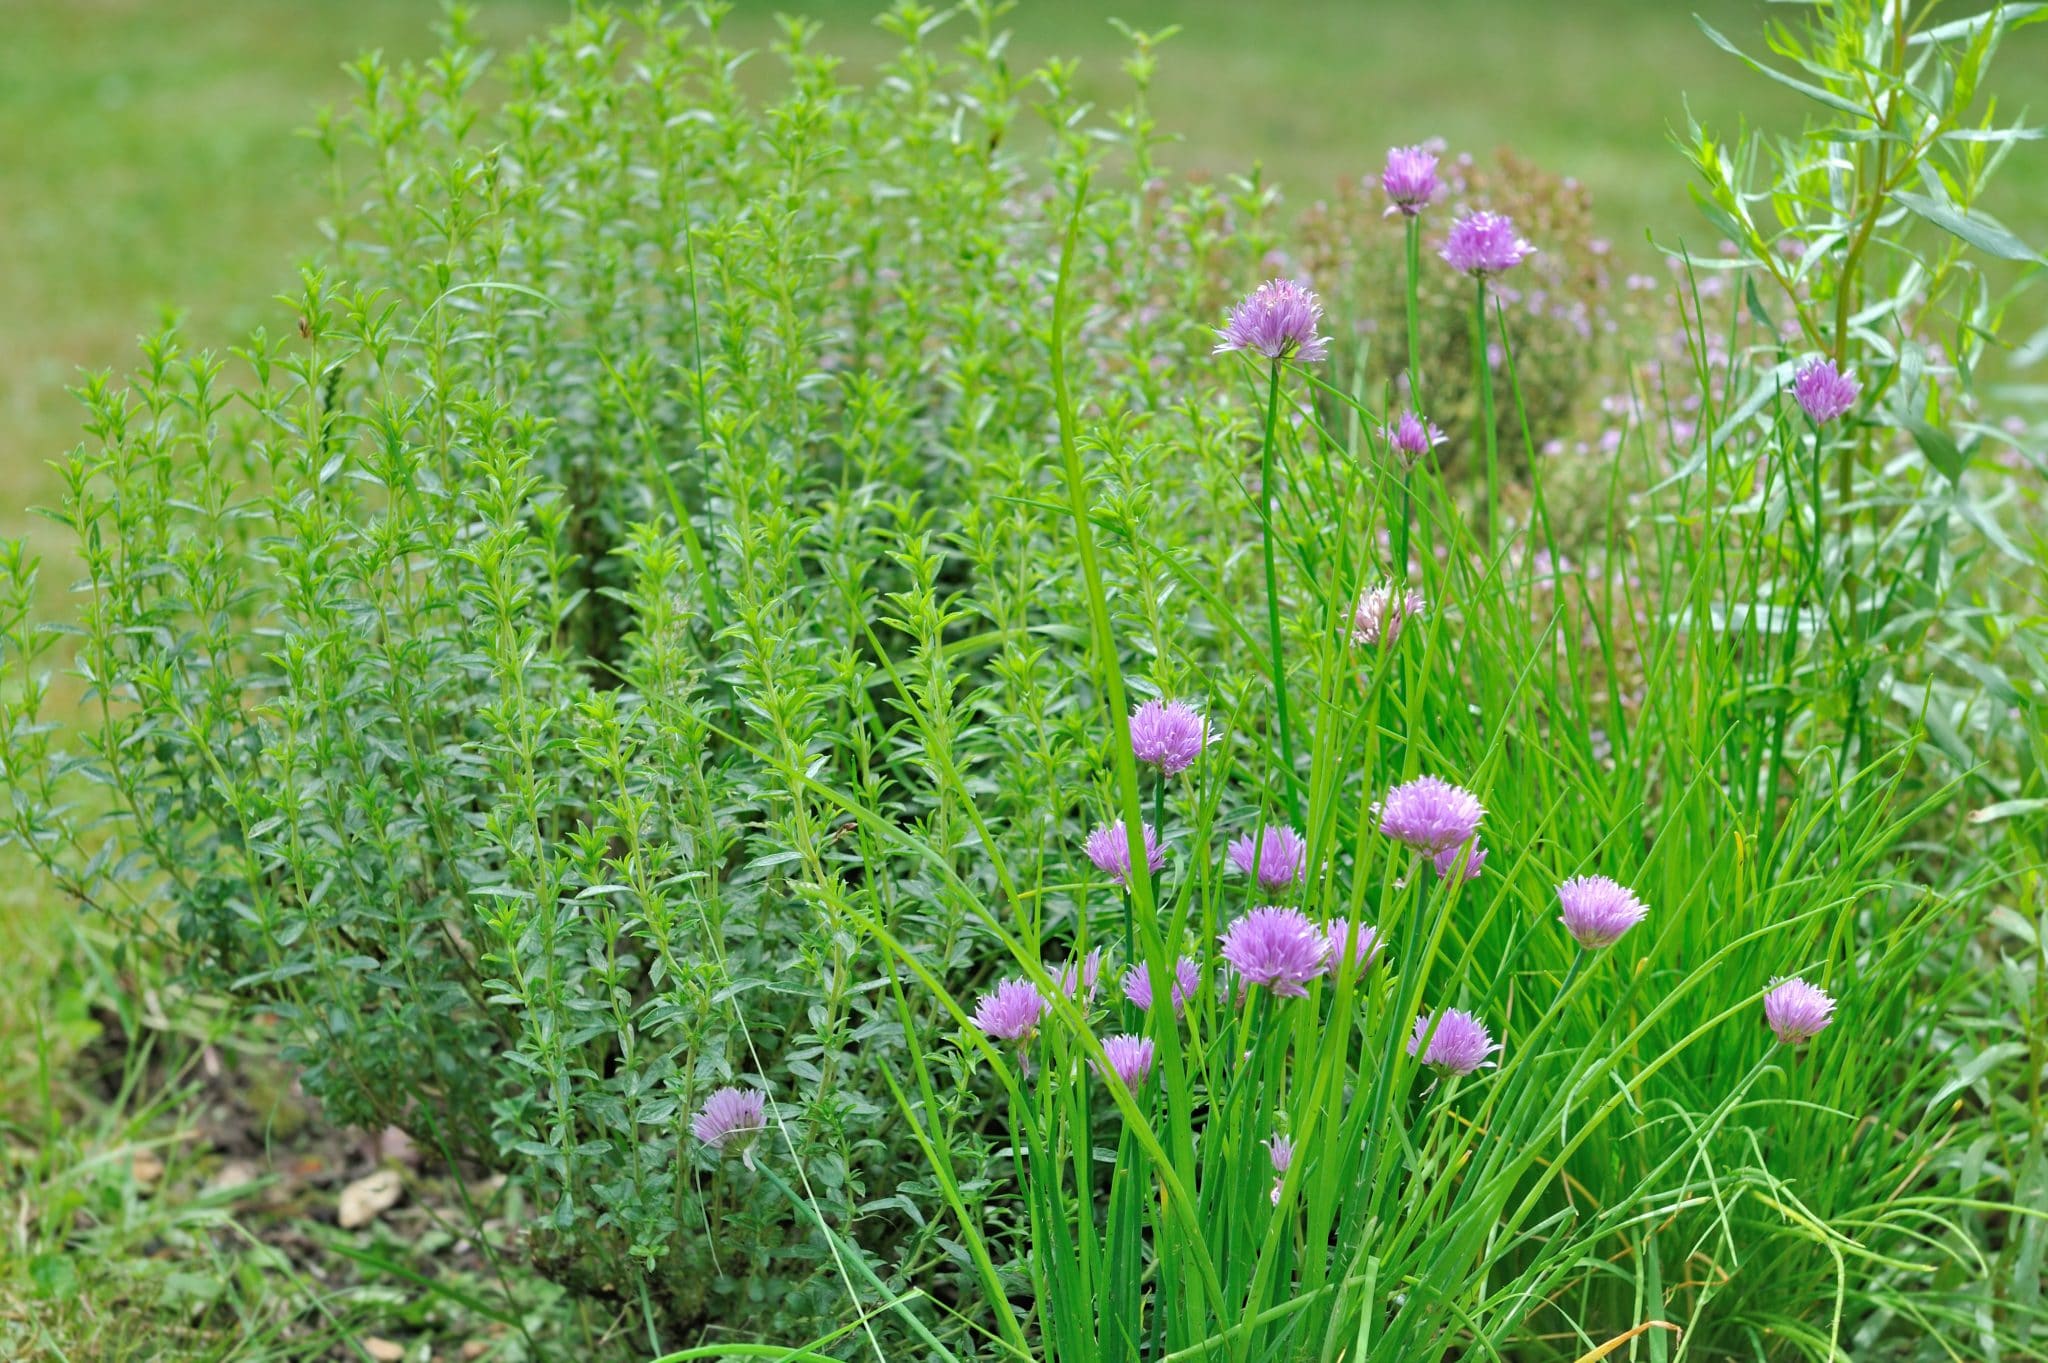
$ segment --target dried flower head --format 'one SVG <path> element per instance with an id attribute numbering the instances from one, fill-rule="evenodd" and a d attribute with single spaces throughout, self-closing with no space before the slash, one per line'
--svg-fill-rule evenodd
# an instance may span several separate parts
<path id="1" fill-rule="evenodd" d="M 1362 970 L 1370 967 L 1379 956 L 1384 947 L 1376 928 L 1362 923 L 1353 926 L 1345 917 L 1333 918 L 1327 928 L 1328 960 L 1333 971 L 1341 972 L 1356 967 Z"/>
<path id="2" fill-rule="evenodd" d="M 751 1147 L 766 1127 L 765 1111 L 766 1095 L 759 1091 L 727 1086 L 712 1093 L 692 1121 L 692 1131 L 698 1140 L 722 1156 L 738 1155 L 748 1159 Z"/>
<path id="3" fill-rule="evenodd" d="M 1187 1003 L 1199 985 L 1199 969 L 1192 959 L 1182 956 L 1173 965 L 1174 982 L 1171 987 L 1171 1004 L 1177 1017 L 1183 1014 Z M 1148 967 L 1142 962 L 1129 967 L 1122 980 L 1125 997 L 1129 1003 L 1143 1011 L 1150 1011 L 1154 997 Z"/>
<path id="4" fill-rule="evenodd" d="M 1604 876 L 1583 876 L 1569 879 L 1557 887 L 1562 910 L 1559 921 L 1582 947 L 1595 949 L 1610 946 L 1647 915 L 1648 909 L 1633 891 Z"/>
<path id="5" fill-rule="evenodd" d="M 1512 220 L 1502 215 L 1485 211 L 1476 211 L 1457 218 L 1439 255 L 1457 271 L 1482 278 L 1502 273 L 1520 264 L 1537 251 L 1530 243 L 1517 235 Z"/>
<path id="6" fill-rule="evenodd" d="M 1314 292 L 1298 281 L 1275 278 L 1260 285 L 1231 311 L 1225 326 L 1218 331 L 1219 341 L 1214 352 L 1251 351 L 1271 359 L 1296 358 L 1303 362 L 1317 362 L 1326 358 L 1328 340 L 1317 332 L 1323 306 Z"/>
<path id="7" fill-rule="evenodd" d="M 973 1019 L 976 1026 L 992 1039 L 1011 1042 L 1024 1042 L 1033 1036 L 1046 1010 L 1046 1000 L 1036 986 L 1026 979 L 1013 978 L 1000 981 L 991 991 L 978 999 Z"/>
<path id="8" fill-rule="evenodd" d="M 1432 865 L 1438 876 L 1448 878 L 1461 868 L 1462 879 L 1469 882 L 1479 876 L 1487 858 L 1487 849 L 1476 840 L 1471 842 L 1441 849 L 1432 855 Z"/>
<path id="9" fill-rule="evenodd" d="M 1238 873 L 1255 877 L 1259 886 L 1268 891 L 1283 889 L 1301 879 L 1306 867 L 1308 848 L 1302 836 L 1290 827 L 1267 825 L 1231 841 L 1227 848 L 1227 861 Z"/>
<path id="10" fill-rule="evenodd" d="M 1411 410 L 1403 412 L 1399 419 L 1383 427 L 1383 438 L 1388 448 L 1401 462 L 1404 467 L 1411 468 L 1433 448 L 1446 442 L 1447 438 L 1437 426 Z"/>
<path id="11" fill-rule="evenodd" d="M 1327 939 L 1306 916 L 1296 909 L 1271 906 L 1256 908 L 1234 921 L 1221 936 L 1221 955 L 1247 985 L 1265 985 L 1277 996 L 1305 996 L 1305 982 L 1323 973 L 1328 947 Z"/>
<path id="12" fill-rule="evenodd" d="M 1795 373 L 1791 388 L 1794 399 L 1807 416 L 1817 425 L 1826 424 L 1846 414 L 1855 407 L 1860 396 L 1860 386 L 1852 373 L 1841 372 L 1831 359 L 1816 356 L 1802 364 Z"/>
<path id="13" fill-rule="evenodd" d="M 1466 1074 L 1492 1062 L 1489 1057 L 1497 1048 L 1484 1025 L 1470 1013 L 1457 1009 L 1445 1009 L 1434 1019 L 1426 1013 L 1418 1017 L 1408 1045 L 1410 1056 L 1422 1051 L 1422 1062 L 1444 1074 Z"/>
<path id="14" fill-rule="evenodd" d="M 1129 840 L 1124 822 L 1120 819 L 1092 831 L 1085 840 L 1084 849 L 1088 859 L 1116 885 L 1122 887 L 1128 885 L 1131 867 Z M 1156 876 L 1165 864 L 1165 853 L 1159 842 L 1156 829 L 1149 822 L 1140 825 L 1148 870 Z"/>
<path id="15" fill-rule="evenodd" d="M 1399 213 L 1414 217 L 1437 196 L 1440 188 L 1437 172 L 1439 158 L 1436 152 L 1424 146 L 1390 148 L 1380 179 L 1381 186 L 1389 201 L 1387 215 Z"/>
<path id="16" fill-rule="evenodd" d="M 1395 644 L 1405 620 L 1421 616 L 1425 608 L 1425 601 L 1421 594 L 1381 585 L 1369 588 L 1362 593 L 1354 610 L 1351 626 L 1351 639 L 1354 644 L 1365 647 Z"/>
<path id="17" fill-rule="evenodd" d="M 1798 978 L 1774 979 L 1764 1001 L 1765 1019 L 1781 1043 L 1795 1047 L 1803 1045 L 1830 1025 L 1836 1005 L 1835 1000 L 1825 991 Z"/>
<path id="18" fill-rule="evenodd" d="M 1201 714 L 1185 702 L 1150 700 L 1138 706 L 1131 714 L 1129 724 L 1133 752 L 1138 763 L 1157 767 L 1165 776 L 1179 774 L 1194 762 L 1209 739 L 1208 728 Z"/>
<path id="19" fill-rule="evenodd" d="M 1473 841 L 1485 811 L 1473 793 L 1434 776 L 1421 776 L 1391 788 L 1380 807 L 1380 830 L 1385 835 L 1433 854 Z"/>
<path id="20" fill-rule="evenodd" d="M 1069 959 L 1050 972 L 1062 993 L 1070 998 L 1078 997 L 1082 1003 L 1092 1002 L 1098 985 L 1104 952 L 1097 946 L 1079 961 Z"/>
<path id="21" fill-rule="evenodd" d="M 1154 1044 L 1151 1039 L 1129 1034 L 1119 1034 L 1106 1037 L 1101 1043 L 1110 1068 L 1126 1088 L 1134 1092 L 1142 1087 L 1152 1068 L 1154 1059 Z M 1095 1065 L 1098 1075 L 1102 1074 L 1101 1065 Z"/>

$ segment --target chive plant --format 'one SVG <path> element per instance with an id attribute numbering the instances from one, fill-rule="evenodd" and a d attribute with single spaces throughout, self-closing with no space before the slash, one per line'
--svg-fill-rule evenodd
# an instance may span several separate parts
<path id="1" fill-rule="evenodd" d="M 1445 222 L 1420 153 L 1396 152 L 1383 177 L 1405 266 L 1405 394 L 1371 392 L 1367 330 L 1300 279 L 1257 284 L 1292 231 L 1264 183 L 1176 181 L 1148 100 L 1162 36 L 1132 31 L 1124 104 L 1097 115 L 1072 64 L 1015 65 L 993 0 L 943 15 L 906 1 L 881 17 L 897 51 L 859 80 L 788 19 L 752 76 L 718 3 L 624 15 L 595 5 L 498 63 L 454 12 L 438 59 L 357 63 L 358 102 L 315 127 L 337 197 L 325 251 L 284 299 L 283 324 L 221 355 L 155 336 L 127 381 L 91 375 L 59 508 L 83 565 L 76 623 L 37 623 L 32 555 L 0 552 L 7 831 L 69 893 L 277 1031 L 332 1120 L 405 1127 L 439 1160 L 501 1168 L 528 1193 L 534 1264 L 620 1313 L 646 1356 L 1138 1360 L 1913 1356 L 1962 1337 L 1987 1354 L 2040 1357 L 2041 1169 L 2039 927 L 2040 569 L 2014 508 L 2039 504 L 2038 464 L 2006 468 L 1981 370 L 2030 247 L 1981 210 L 1986 179 L 2022 137 L 1976 111 L 1984 69 L 2021 9 L 1936 21 L 1930 7 L 1841 1 L 1774 39 L 1822 121 L 1796 141 L 1691 139 L 1702 201 L 1733 254 L 1688 258 L 1613 451 L 1568 469 L 1536 444 L 1532 379 L 1504 272 L 1563 247 L 1487 208 Z M 1485 415 L 1448 443 L 1427 414 L 1469 361 Z M 1423 344 L 1424 297 L 1474 299 L 1465 354 Z M 79 712 L 53 706 L 55 668 L 77 674 Z"/>

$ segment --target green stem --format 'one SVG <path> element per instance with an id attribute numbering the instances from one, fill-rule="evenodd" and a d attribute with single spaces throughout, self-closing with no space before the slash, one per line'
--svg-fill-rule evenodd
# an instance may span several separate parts
<path id="1" fill-rule="evenodd" d="M 1420 217 L 1410 215 L 1406 225 L 1406 302 L 1409 406 L 1419 421 L 1427 422 L 1421 392 L 1419 283 L 1420 279 Z M 1396 528 L 1394 575 L 1397 584 L 1405 585 L 1408 579 L 1410 529 L 1413 516 L 1413 464 L 1403 459 L 1401 517 Z"/>
<path id="2" fill-rule="evenodd" d="M 1500 519 L 1497 435 L 1486 309 L 1487 288 L 1485 278 L 1481 276 L 1475 279 L 1473 318 L 1473 354 L 1475 378 L 1481 401 L 1481 423 L 1484 436 L 1487 510 L 1487 545 L 1489 552 L 1498 552 L 1500 545 Z"/>
<path id="3" fill-rule="evenodd" d="M 1285 658 L 1282 643 L 1272 508 L 1275 480 L 1274 449 L 1282 362 L 1276 358 L 1271 362 L 1268 401 L 1261 451 L 1260 506 L 1268 616 L 1271 665 L 1284 774 L 1283 788 L 1292 826 L 1301 827 L 1285 676 Z"/>

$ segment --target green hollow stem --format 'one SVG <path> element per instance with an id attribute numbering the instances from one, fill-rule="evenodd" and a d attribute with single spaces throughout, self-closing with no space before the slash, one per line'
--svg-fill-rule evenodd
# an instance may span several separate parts
<path id="1" fill-rule="evenodd" d="M 1405 281 L 1409 403 L 1418 420 L 1426 422 L 1421 392 L 1422 374 L 1420 359 L 1420 226 L 1418 217 L 1410 215 L 1406 225 L 1406 277 Z M 1413 514 L 1413 466 L 1404 460 L 1402 472 L 1402 498 L 1401 517 L 1396 527 L 1394 572 L 1398 583 L 1407 582 L 1409 558 L 1409 539 Z"/>
<path id="2" fill-rule="evenodd" d="M 1500 537 L 1500 490 L 1493 380 L 1489 351 L 1486 301 L 1487 291 L 1485 277 L 1475 278 L 1473 317 L 1473 358 L 1475 381 L 1481 400 L 1481 424 L 1484 436 L 1487 510 L 1487 544 L 1489 551 L 1498 552 Z"/>
<path id="3" fill-rule="evenodd" d="M 1301 827 L 1297 781 L 1285 679 L 1285 657 L 1282 644 L 1272 507 L 1275 479 L 1274 452 L 1282 361 L 1276 358 L 1271 362 L 1267 407 L 1261 451 L 1261 481 L 1259 502 L 1261 518 L 1271 667 L 1284 776 L 1283 789 L 1292 826 Z"/>

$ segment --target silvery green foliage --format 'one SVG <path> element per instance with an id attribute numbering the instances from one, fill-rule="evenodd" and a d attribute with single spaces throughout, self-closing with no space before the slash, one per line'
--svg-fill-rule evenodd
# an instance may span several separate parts
<path id="1" fill-rule="evenodd" d="M 1054 189 L 1107 151 L 1125 170 L 1097 184 L 1087 267 L 1099 310 L 1079 366 L 1149 440 L 1212 448 L 1232 439 L 1228 410 L 1195 422 L 1162 398 L 1190 354 L 1206 359 L 1210 280 L 1240 271 L 1231 203 L 1210 189 L 1163 186 L 1150 166 L 1146 46 L 1132 62 L 1138 100 L 1106 122 L 1077 98 L 1071 69 L 1013 70 L 985 4 L 940 34 L 930 12 L 905 4 L 884 19 L 901 50 L 858 88 L 796 22 L 743 70 L 715 7 L 627 18 L 594 7 L 492 69 L 457 23 L 442 56 L 415 68 L 360 61 L 356 106 L 320 124 L 337 198 L 329 250 L 288 301 L 296 320 L 222 358 L 156 337 L 131 382 L 90 381 L 88 441 L 68 463 L 63 511 L 86 565 L 77 656 L 93 719 L 77 752 L 34 721 L 44 683 L 22 696 L 8 761 L 15 827 L 82 902 L 169 929 L 197 978 L 271 1014 L 332 1118 L 405 1127 L 432 1151 L 516 1171 L 541 1209 L 534 1256 L 567 1282 L 638 1305 L 639 1264 L 663 1319 L 803 1331 L 846 1308 L 828 1253 L 752 1182 L 716 1175 L 687 1139 L 693 1105 L 732 1077 L 768 1088 L 790 1120 L 769 1136 L 840 1231 L 928 1277 L 960 1254 L 927 1219 L 922 1155 L 885 1134 L 893 1109 L 879 1063 L 901 1040 L 890 988 L 847 910 L 901 936 L 935 973 L 973 969 L 958 896 L 863 833 L 817 792 L 820 778 L 952 851 L 952 870 L 991 895 L 968 814 L 929 779 L 939 761 L 976 773 L 985 817 L 1053 854 L 1077 806 L 1081 638 L 1046 624 L 1070 613 L 1066 548 L 1047 522 L 1049 409 L 1041 318 L 1059 243 Z M 979 1187 L 972 1125 L 958 1134 L 968 1194 Z M 10 581 L 24 603 L 32 566 L 17 549 Z"/>

